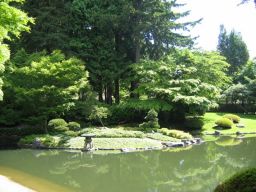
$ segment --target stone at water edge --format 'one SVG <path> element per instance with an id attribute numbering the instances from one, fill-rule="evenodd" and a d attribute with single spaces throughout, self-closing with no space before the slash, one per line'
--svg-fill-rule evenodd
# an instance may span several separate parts
<path id="1" fill-rule="evenodd" d="M 222 132 L 215 130 L 214 135 L 218 135 L 218 136 L 222 134 L 220 133 Z"/>
<path id="2" fill-rule="evenodd" d="M 236 127 L 239 128 L 245 128 L 245 125 L 243 124 L 237 124 Z"/>

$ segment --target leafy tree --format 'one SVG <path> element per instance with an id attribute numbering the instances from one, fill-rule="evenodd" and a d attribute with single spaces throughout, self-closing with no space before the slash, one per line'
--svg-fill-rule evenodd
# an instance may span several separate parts
<path id="1" fill-rule="evenodd" d="M 221 55 L 225 56 L 227 60 L 227 61 L 230 65 L 229 71 L 229 75 L 233 76 L 242 69 L 242 68 L 247 62 L 249 58 L 249 55 L 247 47 L 240 34 L 233 30 L 228 34 L 227 34 L 226 30 L 222 24 L 220 27 L 220 31 L 218 44 L 217 48 L 219 52 L 220 50 Z"/>
<path id="2" fill-rule="evenodd" d="M 100 122 L 103 127 L 105 127 L 102 120 L 103 119 L 107 118 L 110 114 L 110 110 L 109 112 L 108 108 L 104 107 L 101 107 L 95 106 L 91 113 L 89 117 L 90 120 L 96 120 Z"/>
<path id="3" fill-rule="evenodd" d="M 198 51 L 191 51 L 187 49 L 183 49 L 185 50 L 177 51 L 174 55 L 173 53 L 173 58 L 174 58 L 177 65 L 183 65 L 187 67 L 192 67 L 196 68 L 196 72 L 195 70 L 191 75 L 190 73 L 190 78 L 199 79 L 204 83 L 208 83 L 214 85 L 219 88 L 224 88 L 230 83 L 231 79 L 227 75 L 228 67 L 230 66 L 226 61 L 225 57 L 221 56 L 218 52 Z"/>
<path id="4" fill-rule="evenodd" d="M 34 123 L 46 123 L 49 118 L 53 118 L 63 116 L 73 108 L 78 100 L 83 100 L 89 89 L 87 79 L 89 74 L 85 71 L 83 62 L 75 58 L 66 59 L 64 55 L 59 51 L 55 51 L 49 55 L 44 52 L 35 53 L 30 55 L 23 51 L 16 54 L 7 69 L 5 80 L 6 84 L 4 88 L 6 95 L 2 104 L 1 111 L 1 124 Z M 18 59 L 23 57 L 23 60 Z"/>
<path id="5" fill-rule="evenodd" d="M 150 99 L 154 98 L 165 101 L 173 106 L 172 111 L 180 115 L 180 118 L 184 119 L 185 115 L 189 114 L 194 115 L 201 114 L 210 108 L 217 106 L 216 100 L 219 93 L 218 89 L 214 86 L 203 82 L 198 79 L 191 78 L 196 71 L 195 67 L 187 67 L 183 65 L 176 65 L 173 57 L 170 56 L 165 59 L 160 61 L 144 60 L 140 64 L 134 65 L 134 69 L 137 73 L 138 77 L 141 81 L 140 87 L 135 90 L 142 95 L 146 95 Z"/>
<path id="6" fill-rule="evenodd" d="M 10 55 L 10 51 L 7 44 L 4 43 L 4 40 L 10 40 L 14 38 L 12 37 L 19 37 L 21 32 L 24 31 L 29 31 L 29 29 L 28 24 L 33 22 L 33 19 L 27 16 L 27 14 L 20 10 L 10 5 L 10 3 L 15 2 L 20 3 L 24 1 L 20 0 L 0 0 L 0 73 L 1 77 L 2 77 L 4 70 L 4 63 L 9 59 Z M 0 78 L 0 100 L 2 100 L 3 99 L 2 86 L 3 85 L 2 78 Z"/>

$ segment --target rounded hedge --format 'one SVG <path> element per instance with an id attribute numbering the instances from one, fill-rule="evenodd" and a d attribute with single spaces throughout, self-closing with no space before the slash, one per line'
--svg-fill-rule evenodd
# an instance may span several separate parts
<path id="1" fill-rule="evenodd" d="M 69 130 L 68 126 L 67 128 L 68 124 L 64 119 L 53 119 L 48 122 L 48 127 L 53 130 L 56 131 L 62 132 L 67 131 Z"/>
<path id="2" fill-rule="evenodd" d="M 227 114 L 222 117 L 230 119 L 233 123 L 239 123 L 240 121 L 240 117 L 237 115 L 231 114 Z"/>
<path id="3" fill-rule="evenodd" d="M 256 168 L 251 168 L 253 169 L 249 169 L 236 174 L 229 179 L 223 183 L 217 186 L 214 192 L 233 192 L 237 191 L 242 192 L 255 192 L 256 190 Z"/>
<path id="4" fill-rule="evenodd" d="M 68 128 L 73 131 L 77 131 L 81 130 L 81 127 L 79 123 L 75 122 L 69 122 L 68 124 Z"/>
<path id="5" fill-rule="evenodd" d="M 220 119 L 215 122 L 215 123 L 218 127 L 225 128 L 232 128 L 233 124 L 233 123 L 230 119 L 226 118 L 225 119 L 224 117 Z"/>

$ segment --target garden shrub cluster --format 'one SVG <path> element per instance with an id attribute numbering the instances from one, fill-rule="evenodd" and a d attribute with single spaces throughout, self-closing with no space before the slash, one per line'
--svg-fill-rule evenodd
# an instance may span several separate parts
<path id="1" fill-rule="evenodd" d="M 227 114 L 222 117 L 230 119 L 233 123 L 239 123 L 240 121 L 240 117 L 237 115 L 231 114 Z"/>
<path id="2" fill-rule="evenodd" d="M 230 119 L 223 117 L 219 119 L 214 123 L 219 127 L 224 128 L 230 129 L 228 128 L 232 128 L 233 124 L 233 123 Z"/>
<path id="3" fill-rule="evenodd" d="M 187 117 L 184 124 L 185 126 L 185 128 L 194 130 L 197 129 L 202 129 L 203 125 L 204 125 L 204 121 L 203 118 L 199 117 Z"/>
<path id="4" fill-rule="evenodd" d="M 76 122 L 69 122 L 68 124 L 68 128 L 73 131 L 79 131 L 81 128 L 80 124 Z"/>
<path id="5" fill-rule="evenodd" d="M 249 169 L 236 174 L 229 179 L 223 183 L 217 186 L 214 192 L 254 192 L 256 191 L 256 168 L 251 168 L 253 169 Z"/>
<path id="6" fill-rule="evenodd" d="M 57 147 L 59 144 L 60 139 L 59 139 L 56 137 L 49 135 L 31 135 L 24 137 L 20 139 L 19 144 L 32 144 L 37 140 L 38 140 L 46 147 Z"/>
<path id="7" fill-rule="evenodd" d="M 160 126 L 158 122 L 158 113 L 153 109 L 151 109 L 147 114 L 147 116 L 145 118 L 146 122 L 143 123 L 138 126 L 144 129 L 152 129 L 156 128 L 154 129 L 160 128 Z"/>
<path id="8" fill-rule="evenodd" d="M 191 134 L 178 130 L 172 130 L 165 128 L 161 128 L 163 129 L 159 129 L 158 132 L 163 133 L 161 134 L 165 135 L 179 139 L 193 139 L 193 136 Z"/>
<path id="9" fill-rule="evenodd" d="M 78 135 L 72 132 L 76 131 L 79 131 L 81 128 L 80 124 L 76 122 L 71 122 L 67 123 L 64 119 L 59 119 L 59 118 L 57 119 L 53 119 L 48 122 L 48 126 L 50 129 L 50 131 L 63 132 L 67 133 L 67 135 Z"/>

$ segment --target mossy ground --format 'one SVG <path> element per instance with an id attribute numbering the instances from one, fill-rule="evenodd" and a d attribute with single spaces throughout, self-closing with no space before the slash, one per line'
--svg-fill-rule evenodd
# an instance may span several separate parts
<path id="1" fill-rule="evenodd" d="M 217 129 L 215 127 L 215 121 L 222 117 L 222 116 L 226 114 L 227 113 L 206 113 L 204 116 L 204 125 L 202 131 L 203 134 L 209 133 L 213 133 L 217 130 L 221 132 L 221 133 L 225 135 L 234 134 L 239 131 L 242 132 L 247 132 L 249 133 L 256 132 L 256 115 L 238 114 L 237 115 L 241 117 L 241 119 L 240 123 L 246 126 L 243 128 L 237 128 L 235 123 L 231 129 L 221 129 L 223 130 Z"/>
<path id="2" fill-rule="evenodd" d="M 140 149 L 147 148 L 157 148 L 161 149 L 162 147 L 162 145 L 160 141 L 155 140 L 147 138 L 93 138 L 94 148 L 99 149 L 116 149 L 116 150 L 124 148 L 142 148 Z M 84 138 L 80 137 L 75 137 L 77 138 L 72 138 L 68 141 L 66 145 L 71 148 L 83 148 L 84 144 Z"/>

